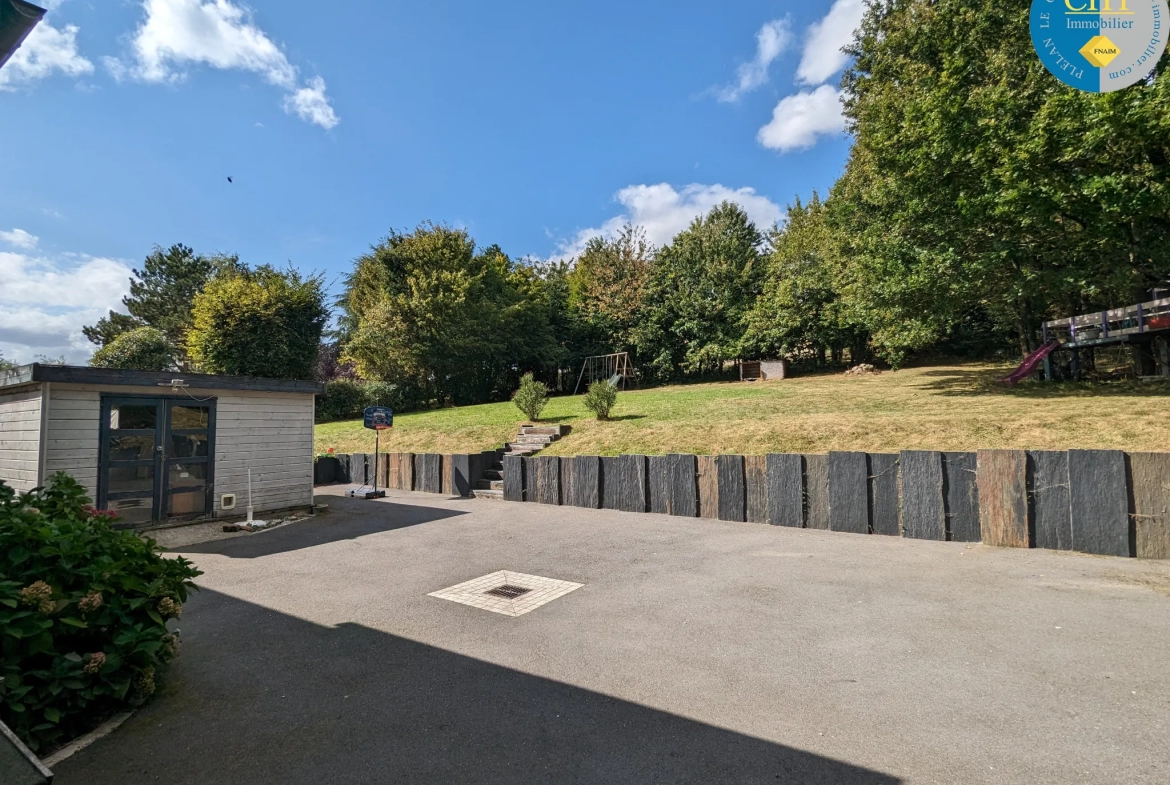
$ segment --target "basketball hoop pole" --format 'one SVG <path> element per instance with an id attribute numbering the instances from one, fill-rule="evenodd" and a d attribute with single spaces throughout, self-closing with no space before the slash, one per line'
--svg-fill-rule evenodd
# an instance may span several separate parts
<path id="1" fill-rule="evenodd" d="M 375 429 L 375 467 L 373 489 L 376 496 L 378 489 L 377 482 L 379 470 L 379 451 L 380 429 Z"/>

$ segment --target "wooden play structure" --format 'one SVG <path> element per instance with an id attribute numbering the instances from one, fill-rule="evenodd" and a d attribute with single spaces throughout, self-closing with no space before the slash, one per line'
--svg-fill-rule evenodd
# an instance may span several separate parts
<path id="1" fill-rule="evenodd" d="M 1041 380 L 1049 381 L 1066 378 L 1081 378 L 1081 351 L 1106 346 L 1122 347 L 1128 345 L 1133 357 L 1133 374 L 1138 378 L 1155 376 L 1170 377 L 1170 296 L 1104 311 L 1052 320 L 1042 323 L 1042 346 L 1028 356 L 1015 371 L 1000 381 L 1013 385 L 1039 371 Z"/>
<path id="2" fill-rule="evenodd" d="M 607 380 L 616 388 L 624 390 L 628 387 L 637 387 L 637 373 L 629 357 L 628 351 L 610 354 L 591 356 L 584 360 L 581 372 L 573 394 L 577 395 L 584 380 L 586 390 L 596 380 Z"/>

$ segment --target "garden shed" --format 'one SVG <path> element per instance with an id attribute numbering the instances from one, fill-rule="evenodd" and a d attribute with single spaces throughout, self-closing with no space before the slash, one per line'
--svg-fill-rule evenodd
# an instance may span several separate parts
<path id="1" fill-rule="evenodd" d="M 98 368 L 32 364 L 0 372 L 0 479 L 21 492 L 42 484 L 55 472 L 68 472 L 84 486 L 98 508 L 116 511 L 126 525 L 141 527 L 164 521 L 240 515 L 247 505 L 250 468 L 252 480 L 252 500 L 256 513 L 312 505 L 314 399 L 323 386 L 315 382 L 168 372 L 130 371 Z"/>

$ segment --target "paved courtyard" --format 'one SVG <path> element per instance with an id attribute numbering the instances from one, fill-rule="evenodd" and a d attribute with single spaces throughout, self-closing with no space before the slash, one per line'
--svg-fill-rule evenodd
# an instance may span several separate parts
<path id="1" fill-rule="evenodd" d="M 206 572 L 182 617 L 184 647 L 159 696 L 112 734 L 56 766 L 58 785 L 416 783 L 1149 783 L 1170 782 L 1170 564 L 780 528 L 750 524 L 400 494 L 370 502 L 342 498 L 339 489 L 320 489 L 331 509 L 313 520 L 243 537 L 177 548 Z M 581 587 L 542 586 L 547 602 L 491 608 L 463 603 L 464 583 L 500 571 L 515 584 L 535 575 Z"/>

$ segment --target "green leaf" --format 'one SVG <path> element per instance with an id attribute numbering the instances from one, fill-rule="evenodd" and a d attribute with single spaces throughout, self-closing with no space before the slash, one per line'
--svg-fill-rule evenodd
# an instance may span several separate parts
<path id="1" fill-rule="evenodd" d="M 68 660 L 72 662 L 81 662 L 83 658 L 79 654 L 75 652 L 71 652 L 64 655 L 64 659 Z"/>
<path id="2" fill-rule="evenodd" d="M 62 623 L 79 628 L 85 628 L 89 626 L 85 621 L 72 617 L 63 617 L 59 619 Z"/>
<path id="3" fill-rule="evenodd" d="M 60 711 L 54 708 L 46 708 L 43 713 L 46 719 L 55 724 L 59 722 L 61 717 Z"/>
<path id="4" fill-rule="evenodd" d="M 160 625 L 165 625 L 165 622 L 161 616 L 157 611 L 153 609 L 149 609 L 148 614 L 150 618 Z"/>

